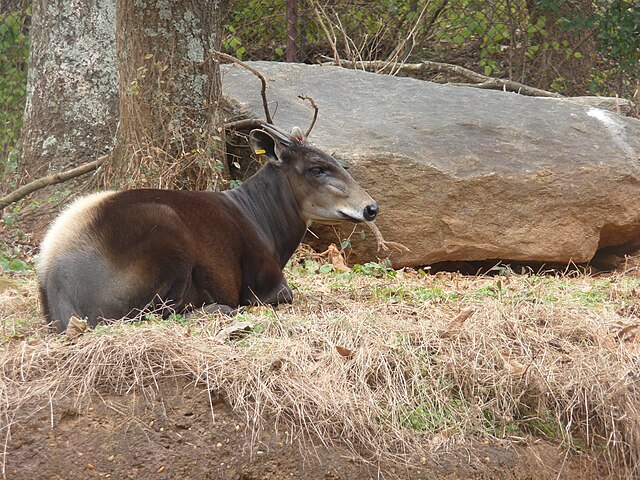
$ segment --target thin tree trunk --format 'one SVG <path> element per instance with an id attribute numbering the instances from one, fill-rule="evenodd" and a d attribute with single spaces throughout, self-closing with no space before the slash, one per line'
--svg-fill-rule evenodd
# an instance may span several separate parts
<path id="1" fill-rule="evenodd" d="M 287 26 L 287 39 L 286 62 L 296 62 L 298 55 L 297 37 L 298 37 L 297 29 L 298 23 L 297 4 L 298 0 L 287 0 L 287 8 L 286 12 Z"/>
<path id="2" fill-rule="evenodd" d="M 587 93 L 587 88 L 596 59 L 596 40 L 593 30 L 580 26 L 595 12 L 592 0 L 577 0 L 571 3 L 561 2 L 555 9 L 538 0 L 526 0 L 530 25 L 542 24 L 541 30 L 532 36 L 532 44 L 541 47 L 530 66 L 531 78 L 524 81 L 540 88 L 549 89 L 553 86 L 565 95 L 581 95 Z"/>

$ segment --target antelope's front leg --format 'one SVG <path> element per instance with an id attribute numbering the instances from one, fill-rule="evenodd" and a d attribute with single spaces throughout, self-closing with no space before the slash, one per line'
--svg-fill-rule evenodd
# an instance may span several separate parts
<path id="1" fill-rule="evenodd" d="M 293 299 L 293 293 L 287 282 L 285 278 L 283 277 L 279 285 L 266 296 L 259 299 L 259 302 L 265 304 L 275 305 L 283 303 L 292 303 Z"/>
<path id="2" fill-rule="evenodd" d="M 292 291 L 283 275 L 280 273 L 279 280 L 267 283 L 259 284 L 253 287 L 249 287 L 247 296 L 245 300 L 244 304 L 249 305 L 275 305 L 283 303 L 292 303 L 293 297 Z"/>

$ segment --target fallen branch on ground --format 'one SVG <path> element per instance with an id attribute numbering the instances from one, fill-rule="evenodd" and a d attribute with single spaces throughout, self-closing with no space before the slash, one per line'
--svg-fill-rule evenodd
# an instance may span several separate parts
<path id="1" fill-rule="evenodd" d="M 328 65 L 338 65 L 347 68 L 361 69 L 378 73 L 383 73 L 386 71 L 393 70 L 394 74 L 400 72 L 412 75 L 436 72 L 444 72 L 460 76 L 474 83 L 453 83 L 454 85 L 467 86 L 478 88 L 491 89 L 499 89 L 518 93 L 523 95 L 532 96 L 553 97 L 560 98 L 562 95 L 526 85 L 515 81 L 495 78 L 484 75 L 463 67 L 456 65 L 438 62 L 424 61 L 420 63 L 396 65 L 398 64 L 378 60 L 374 61 L 370 61 L 352 62 L 341 59 L 339 63 L 334 60 L 325 63 Z"/>
<path id="2" fill-rule="evenodd" d="M 80 176 L 95 170 L 105 162 L 109 155 L 104 155 L 96 160 L 72 169 L 35 180 L 21 187 L 5 196 L 0 199 L 0 210 L 22 199 L 31 193 L 35 191 L 50 185 L 61 183 Z"/>

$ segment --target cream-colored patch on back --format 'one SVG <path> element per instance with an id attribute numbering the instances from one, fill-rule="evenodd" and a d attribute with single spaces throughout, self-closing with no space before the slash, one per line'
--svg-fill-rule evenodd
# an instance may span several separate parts
<path id="1" fill-rule="evenodd" d="M 97 205 L 105 201 L 104 200 L 117 192 L 111 191 L 96 193 L 79 198 L 69 205 L 59 217 L 53 222 L 41 244 L 38 271 L 40 279 L 44 281 L 51 267 L 58 256 L 70 250 L 90 244 L 92 240 L 88 235 L 86 228 L 95 217 Z"/>

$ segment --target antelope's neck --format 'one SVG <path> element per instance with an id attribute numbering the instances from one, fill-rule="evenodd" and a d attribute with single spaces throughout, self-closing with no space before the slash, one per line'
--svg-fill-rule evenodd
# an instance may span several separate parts
<path id="1" fill-rule="evenodd" d="M 299 204 L 284 174 L 276 167 L 267 162 L 258 172 L 236 189 L 224 192 L 234 203 L 243 214 L 251 221 L 267 243 L 278 257 L 282 268 L 283 268 L 300 243 L 306 230 L 306 223 L 303 218 Z"/>

